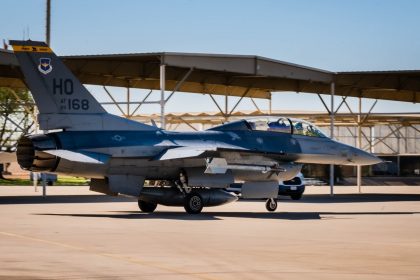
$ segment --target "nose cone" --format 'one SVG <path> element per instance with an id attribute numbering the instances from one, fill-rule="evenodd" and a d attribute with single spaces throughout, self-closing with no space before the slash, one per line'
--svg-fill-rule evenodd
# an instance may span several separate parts
<path id="1" fill-rule="evenodd" d="M 377 164 L 383 162 L 383 160 L 372 154 L 356 148 L 354 148 L 354 155 L 353 162 L 357 165 L 372 165 Z"/>

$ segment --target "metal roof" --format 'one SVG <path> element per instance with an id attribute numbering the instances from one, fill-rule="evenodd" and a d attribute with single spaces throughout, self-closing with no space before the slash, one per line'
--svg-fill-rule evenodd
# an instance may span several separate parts
<path id="1" fill-rule="evenodd" d="M 402 70 L 398 71 L 370 71 L 348 72 L 338 72 L 335 76 L 335 80 L 341 92 L 339 95 L 360 97 L 369 98 L 411 102 L 416 103 L 420 102 L 420 70 Z"/>
<path id="2" fill-rule="evenodd" d="M 161 52 L 154 53 L 68 56 L 61 57 L 65 63 L 84 84 L 151 89 L 159 89 L 159 65 L 166 64 L 166 90 L 174 90 L 177 84 L 192 69 L 193 69 L 177 91 L 197 93 L 208 93 L 222 95 L 262 98 L 270 98 L 272 92 L 286 91 L 330 94 L 330 83 L 335 80 L 336 86 L 336 95 L 413 102 L 420 102 L 420 70 L 404 71 L 348 72 L 340 72 L 336 73 L 257 56 Z M 23 87 L 22 74 L 12 51 L 0 50 L 0 86 Z"/>

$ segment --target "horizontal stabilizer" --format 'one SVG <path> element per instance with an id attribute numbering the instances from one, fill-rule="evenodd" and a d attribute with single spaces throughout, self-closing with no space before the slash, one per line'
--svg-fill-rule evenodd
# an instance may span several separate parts
<path id="1" fill-rule="evenodd" d="M 0 152 L 0 164 L 15 162 L 17 162 L 17 160 L 16 153 L 14 152 L 11 153 L 7 152 Z"/>
<path id="2" fill-rule="evenodd" d="M 68 150 L 45 150 L 44 153 L 46 153 L 74 162 L 86 163 L 97 164 L 105 164 L 109 157 L 108 155 L 97 153 L 87 152 L 81 153 Z"/>

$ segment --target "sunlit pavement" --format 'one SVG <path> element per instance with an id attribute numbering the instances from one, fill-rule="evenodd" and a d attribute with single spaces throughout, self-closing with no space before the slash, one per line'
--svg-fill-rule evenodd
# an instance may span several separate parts
<path id="1" fill-rule="evenodd" d="M 293 201 L 286 198 L 280 200 L 278 210 L 274 213 L 266 212 L 263 201 L 245 201 L 212 208 L 205 208 L 201 215 L 185 215 L 183 208 L 158 207 L 157 212 L 150 214 L 139 213 L 135 199 L 122 197 L 108 197 L 89 192 L 87 187 L 48 187 L 48 198 L 41 198 L 41 187 L 35 193 L 33 187 L 0 187 L 0 278 L 11 279 L 185 279 L 352 279 L 418 279 L 420 272 L 420 187 L 364 187 L 359 195 L 356 187 L 335 187 L 336 196 L 330 198 L 328 187 L 309 187 L 301 201 Z"/>

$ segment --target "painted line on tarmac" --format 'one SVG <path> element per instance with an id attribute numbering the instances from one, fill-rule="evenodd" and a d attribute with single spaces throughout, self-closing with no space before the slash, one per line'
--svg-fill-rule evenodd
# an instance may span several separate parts
<path id="1" fill-rule="evenodd" d="M 13 233 L 0 231 L 0 235 L 39 242 L 69 249 L 80 251 L 87 253 L 93 254 L 98 256 L 107 257 L 131 263 L 154 268 L 167 271 L 174 273 L 183 275 L 187 275 L 198 279 L 211 280 L 218 279 L 197 273 L 193 273 L 160 264 L 153 262 L 136 259 L 121 255 L 100 252 L 86 249 L 86 248 L 53 241 Z"/>

